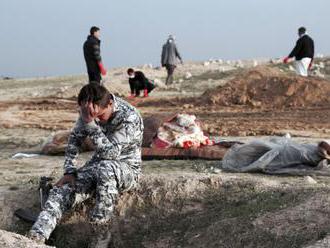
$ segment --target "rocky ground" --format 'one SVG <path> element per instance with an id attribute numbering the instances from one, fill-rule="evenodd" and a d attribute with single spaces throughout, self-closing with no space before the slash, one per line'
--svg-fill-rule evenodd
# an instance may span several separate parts
<path id="1" fill-rule="evenodd" d="M 107 242 L 109 247 L 306 247 L 329 247 L 312 245 L 319 239 L 319 244 L 327 243 L 327 235 L 330 231 L 330 180 L 326 177 L 282 177 L 257 174 L 234 174 L 220 171 L 218 161 L 163 161 L 144 161 L 143 168 L 144 176 L 138 191 L 132 194 L 124 194 L 118 204 L 116 216 L 110 226 L 102 229 L 107 231 L 102 237 L 110 237 Z M 329 102 L 313 104 L 310 96 L 302 95 L 308 104 L 296 106 L 285 106 L 260 104 L 247 92 L 250 100 L 237 104 L 230 101 L 226 104 L 205 102 L 205 92 L 221 92 L 238 79 L 243 80 L 248 70 L 266 71 L 275 69 L 287 82 L 293 76 L 292 67 L 279 64 L 277 60 L 267 61 L 224 61 L 212 60 L 198 63 L 188 63 L 178 68 L 175 83 L 167 88 L 164 84 L 165 70 L 144 66 L 140 68 L 149 78 L 154 79 L 158 87 L 147 99 L 135 99 L 131 101 L 145 116 L 183 112 L 195 114 L 204 124 L 204 129 L 212 136 L 245 141 L 265 135 L 282 135 L 290 132 L 294 138 L 303 142 L 313 142 L 330 137 Z M 53 132 L 71 128 L 77 116 L 75 98 L 81 86 L 85 84 L 86 75 L 59 78 L 13 79 L 0 81 L 0 198 L 0 229 L 25 234 L 30 226 L 13 217 L 13 211 L 21 206 L 38 211 L 37 181 L 43 175 L 61 176 L 62 156 L 37 156 L 29 158 L 11 158 L 18 152 L 37 153 Z M 77 211 L 70 213 L 56 230 L 47 244 L 58 247 L 102 247 L 98 230 L 86 221 L 86 210 L 78 206 Z M 127 96 L 129 91 L 124 68 L 112 69 L 105 79 L 105 85 L 119 96 Z M 329 82 L 330 76 L 330 58 L 321 58 L 316 60 L 311 80 Z M 0 235 L 1 247 L 19 247 L 16 242 L 25 247 L 34 247 L 21 237 L 2 231 Z M 85 152 L 79 159 L 81 164 L 91 155 Z M 266 82 L 272 76 L 266 73 Z M 326 90 L 321 91 L 326 96 L 330 96 Z M 308 92 L 317 92 L 309 87 Z"/>

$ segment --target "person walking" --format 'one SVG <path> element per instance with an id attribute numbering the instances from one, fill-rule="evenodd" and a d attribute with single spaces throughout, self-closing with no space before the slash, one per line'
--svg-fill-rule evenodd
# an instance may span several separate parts
<path id="1" fill-rule="evenodd" d="M 172 84 L 173 82 L 173 76 L 175 69 L 177 65 L 179 59 L 182 64 L 184 62 L 183 61 L 178 51 L 177 47 L 175 43 L 175 39 L 173 35 L 170 35 L 167 41 L 163 46 L 162 50 L 161 61 L 162 67 L 166 67 L 167 73 L 166 85 Z"/>
<path id="2" fill-rule="evenodd" d="M 295 64 L 297 74 L 303 76 L 308 76 L 308 71 L 311 67 L 313 62 L 314 54 L 314 42 L 312 38 L 306 33 L 306 28 L 301 26 L 298 30 L 299 39 L 296 43 L 296 45 L 288 57 L 284 58 L 283 62 L 288 63 L 290 59 L 295 58 L 296 59 Z"/>
<path id="3" fill-rule="evenodd" d="M 96 82 L 101 83 L 101 73 L 104 77 L 105 76 L 107 72 L 103 65 L 101 56 L 100 47 L 100 29 L 97 27 L 93 26 L 90 30 L 90 34 L 87 38 L 87 39 L 84 43 L 83 48 L 85 61 L 86 63 L 89 80 L 90 84 L 92 82 Z"/>

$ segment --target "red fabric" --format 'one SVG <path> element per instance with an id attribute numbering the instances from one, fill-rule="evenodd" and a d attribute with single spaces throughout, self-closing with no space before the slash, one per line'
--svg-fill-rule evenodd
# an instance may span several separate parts
<path id="1" fill-rule="evenodd" d="M 148 97 L 148 90 L 146 89 L 144 89 L 144 97 Z"/>
<path id="2" fill-rule="evenodd" d="M 101 73 L 103 76 L 106 75 L 107 72 L 102 63 L 103 62 L 100 62 L 98 63 Z"/>
<path id="3" fill-rule="evenodd" d="M 193 142 L 191 141 L 184 141 L 183 143 L 183 147 L 184 149 L 188 149 L 192 147 L 193 147 Z"/>
<path id="4" fill-rule="evenodd" d="M 313 63 L 313 59 L 312 59 L 309 65 L 308 69 L 311 70 Z"/>
<path id="5" fill-rule="evenodd" d="M 157 137 L 155 137 L 153 141 L 153 145 L 157 148 L 169 148 L 171 144 L 163 140 L 162 140 Z"/>

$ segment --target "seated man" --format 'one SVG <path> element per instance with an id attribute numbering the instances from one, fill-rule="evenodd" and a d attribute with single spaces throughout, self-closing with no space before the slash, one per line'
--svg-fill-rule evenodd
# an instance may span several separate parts
<path id="1" fill-rule="evenodd" d="M 131 92 L 130 98 L 131 97 L 137 97 L 140 95 L 140 91 L 143 90 L 144 92 L 144 97 L 148 97 L 148 95 L 155 87 L 145 76 L 143 72 L 139 71 L 134 71 L 134 69 L 130 68 L 127 71 L 127 73 L 129 77 L 129 81 Z"/>
<path id="2" fill-rule="evenodd" d="M 42 242 L 49 237 L 64 213 L 72 207 L 75 200 L 75 195 L 80 194 L 90 197 L 92 194 L 96 196 L 95 206 L 91 213 L 91 221 L 95 223 L 104 223 L 108 222 L 113 214 L 114 205 L 120 191 L 132 189 L 137 185 L 141 170 L 141 148 L 143 132 L 143 121 L 137 110 L 129 104 L 121 99 L 114 96 L 103 86 L 96 83 L 90 83 L 82 88 L 78 96 L 78 103 L 80 110 L 80 115 L 73 130 L 70 134 L 66 151 L 64 166 L 64 176 L 56 183 L 54 188 L 50 191 L 48 199 L 43 210 L 30 231 L 30 237 L 37 241 Z M 74 162 L 78 155 L 78 150 L 86 136 L 89 137 L 95 148 L 94 156 L 83 166 L 77 169 Z"/>

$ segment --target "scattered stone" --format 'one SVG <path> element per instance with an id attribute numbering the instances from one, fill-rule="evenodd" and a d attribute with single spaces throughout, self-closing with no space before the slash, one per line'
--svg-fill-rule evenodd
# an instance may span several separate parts
<path id="1" fill-rule="evenodd" d="M 159 79 L 157 78 L 156 78 L 152 81 L 154 81 L 155 86 L 162 89 L 167 88 L 166 84 Z"/>
<path id="2" fill-rule="evenodd" d="M 322 78 L 325 78 L 325 76 L 319 69 L 315 69 L 311 74 L 314 76 Z"/>
<path id="3" fill-rule="evenodd" d="M 206 61 L 202 64 L 205 66 L 209 66 L 210 64 L 210 62 L 208 61 Z"/>
<path id="4" fill-rule="evenodd" d="M 145 64 L 141 67 L 144 69 L 152 69 L 153 67 L 153 65 L 151 64 Z"/>
<path id="5" fill-rule="evenodd" d="M 295 71 L 295 68 L 291 65 L 289 65 L 289 70 L 291 71 Z"/>
<path id="6" fill-rule="evenodd" d="M 9 232 L 2 230 L 0 230 L 0 247 L 7 248 L 45 248 L 54 247 L 52 246 L 48 246 L 43 244 L 39 244 L 26 237 L 23 236 L 15 233 Z"/>
<path id="7" fill-rule="evenodd" d="M 290 133 L 286 133 L 284 137 L 288 139 L 291 139 L 291 137 Z"/>
<path id="8" fill-rule="evenodd" d="M 186 72 L 185 77 L 186 80 L 188 80 L 192 78 L 192 74 L 190 72 Z"/>
<path id="9" fill-rule="evenodd" d="M 257 67 L 258 65 L 258 61 L 257 60 L 253 60 L 253 67 Z"/>
<path id="10" fill-rule="evenodd" d="M 320 53 L 318 53 L 318 55 L 317 53 L 315 57 L 318 58 L 324 58 L 324 55 Z"/>
<path id="11" fill-rule="evenodd" d="M 225 72 L 225 68 L 223 67 L 221 67 L 217 70 L 221 73 Z"/>
<path id="12" fill-rule="evenodd" d="M 219 174 L 223 171 L 222 170 L 218 168 L 214 168 L 212 172 L 215 174 Z"/>
<path id="13" fill-rule="evenodd" d="M 319 65 L 320 68 L 324 69 L 325 68 L 325 64 L 322 62 L 320 62 Z"/>
<path id="14" fill-rule="evenodd" d="M 317 184 L 317 181 L 310 176 L 306 176 L 305 179 L 306 182 L 310 184 Z"/>
<path id="15" fill-rule="evenodd" d="M 250 103 L 253 107 L 260 107 L 262 104 L 262 102 L 260 101 L 251 100 Z"/>

